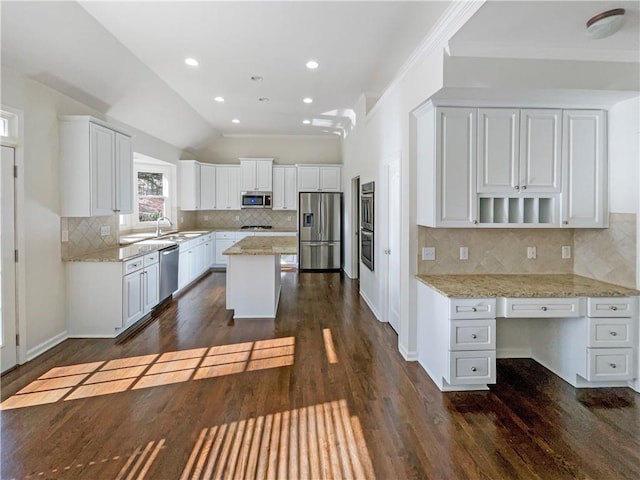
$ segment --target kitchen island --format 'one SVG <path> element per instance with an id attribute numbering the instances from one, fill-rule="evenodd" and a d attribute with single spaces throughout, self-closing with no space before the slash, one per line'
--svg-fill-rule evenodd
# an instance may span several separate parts
<path id="1" fill-rule="evenodd" d="M 234 309 L 234 318 L 275 318 L 277 310 L 281 287 L 280 272 L 280 255 L 297 255 L 297 237 L 285 236 L 270 236 L 268 237 L 247 237 L 241 240 L 223 252 L 228 258 L 226 278 L 226 303 L 227 309 Z"/>

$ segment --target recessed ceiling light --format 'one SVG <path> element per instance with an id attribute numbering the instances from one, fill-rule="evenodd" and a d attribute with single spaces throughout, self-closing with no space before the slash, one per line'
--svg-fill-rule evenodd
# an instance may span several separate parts
<path id="1" fill-rule="evenodd" d="M 341 133 L 337 131 L 334 131 L 330 133 L 337 135 L 341 135 Z"/>
<path id="2" fill-rule="evenodd" d="M 263 77 L 259 76 L 251 76 L 250 79 L 255 82 L 259 82 L 263 81 Z"/>
<path id="3" fill-rule="evenodd" d="M 236 118 L 234 118 L 233 120 L 232 118 L 232 123 L 236 124 L 240 123 L 240 120 Z"/>
<path id="4" fill-rule="evenodd" d="M 194 67 L 199 65 L 199 63 L 196 59 L 192 58 L 186 58 L 185 61 L 186 64 Z"/>
<path id="5" fill-rule="evenodd" d="M 313 102 L 313 99 L 309 97 L 307 97 L 303 99 L 303 102 L 307 104 L 309 104 Z"/>
<path id="6" fill-rule="evenodd" d="M 311 60 L 306 63 L 306 67 L 309 69 L 314 69 L 318 68 L 319 64 L 318 62 L 314 60 Z"/>
<path id="7" fill-rule="evenodd" d="M 260 102 L 268 102 L 271 100 L 267 97 L 261 97 L 257 100 Z"/>
<path id="8" fill-rule="evenodd" d="M 306 125 L 307 125 L 311 124 L 311 121 L 307 119 L 306 119 L 301 122 Z"/>
<path id="9" fill-rule="evenodd" d="M 219 96 L 218 96 L 213 99 L 217 102 L 220 102 L 221 103 L 225 101 L 225 99 L 223 97 Z"/>

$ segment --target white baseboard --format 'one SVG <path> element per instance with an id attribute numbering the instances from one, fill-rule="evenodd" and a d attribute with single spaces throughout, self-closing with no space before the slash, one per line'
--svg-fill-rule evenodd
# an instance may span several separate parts
<path id="1" fill-rule="evenodd" d="M 417 361 L 418 359 L 418 352 L 416 351 L 408 351 L 404 345 L 399 344 L 398 348 L 400 353 L 406 361 Z"/>
<path id="2" fill-rule="evenodd" d="M 48 340 L 28 350 L 27 349 L 27 353 L 26 362 L 30 361 L 42 354 L 69 338 L 67 331 L 65 331 Z"/>
<path id="3" fill-rule="evenodd" d="M 496 358 L 500 359 L 517 358 L 533 358 L 532 354 L 531 349 L 527 348 L 513 348 L 509 349 L 508 348 L 504 349 L 496 349 Z"/>
<path id="4" fill-rule="evenodd" d="M 365 302 L 368 306 L 374 315 L 377 320 L 382 321 L 379 313 L 374 307 L 372 303 L 367 297 L 362 290 L 359 291 L 360 295 Z"/>

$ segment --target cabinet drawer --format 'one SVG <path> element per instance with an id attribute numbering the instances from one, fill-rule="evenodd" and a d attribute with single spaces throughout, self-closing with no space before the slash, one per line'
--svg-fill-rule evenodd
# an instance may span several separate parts
<path id="1" fill-rule="evenodd" d="M 450 319 L 495 318 L 495 313 L 496 299 L 450 299 Z"/>
<path id="2" fill-rule="evenodd" d="M 236 232 L 216 232 L 215 234 L 215 238 L 218 239 L 231 239 L 231 240 L 235 239 Z"/>
<path id="3" fill-rule="evenodd" d="M 631 318 L 588 318 L 588 347 L 633 347 L 633 323 Z"/>
<path id="4" fill-rule="evenodd" d="M 610 297 L 608 298 L 589 298 L 587 305 L 587 315 L 591 317 L 630 317 L 634 316 L 637 309 L 637 297 Z"/>
<path id="5" fill-rule="evenodd" d="M 453 351 L 470 350 L 495 350 L 496 334 L 496 319 L 485 319 L 475 320 L 450 320 L 450 344 L 449 349 Z"/>
<path id="6" fill-rule="evenodd" d="M 549 318 L 572 317 L 577 317 L 581 315 L 580 310 L 581 298 L 505 298 L 504 316 L 508 318 Z"/>
<path id="7" fill-rule="evenodd" d="M 159 260 L 159 252 L 154 252 L 144 256 L 144 266 L 152 265 L 153 264 L 158 262 Z"/>
<path id="8" fill-rule="evenodd" d="M 123 263 L 123 275 L 127 275 L 143 268 L 144 266 L 144 256 L 140 256 L 132 259 L 128 260 Z"/>
<path id="9" fill-rule="evenodd" d="M 633 365 L 632 361 L 633 357 L 633 348 L 613 348 L 609 349 L 597 348 L 587 348 L 588 376 L 587 381 L 604 381 L 629 380 L 635 378 Z"/>
<path id="10" fill-rule="evenodd" d="M 464 351 L 460 352 L 449 352 L 449 360 L 448 377 L 444 379 L 451 385 L 475 384 L 492 383 L 496 383 L 496 356 L 495 351 Z"/>

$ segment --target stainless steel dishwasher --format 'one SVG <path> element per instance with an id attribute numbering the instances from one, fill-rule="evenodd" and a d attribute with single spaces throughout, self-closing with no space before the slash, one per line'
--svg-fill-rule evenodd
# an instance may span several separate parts
<path id="1" fill-rule="evenodd" d="M 159 288 L 159 299 L 162 301 L 173 294 L 178 288 L 178 277 L 179 255 L 179 247 L 176 245 L 160 250 L 160 257 Z"/>

